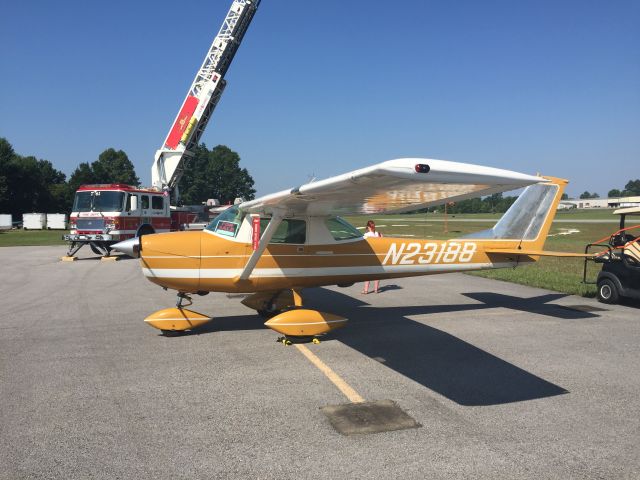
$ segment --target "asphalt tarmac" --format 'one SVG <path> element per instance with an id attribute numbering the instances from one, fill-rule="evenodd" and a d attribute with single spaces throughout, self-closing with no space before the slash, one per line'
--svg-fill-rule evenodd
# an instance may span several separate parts
<path id="1" fill-rule="evenodd" d="M 240 298 L 217 294 L 196 298 L 192 309 L 215 316 L 214 322 L 191 334 L 166 339 L 142 321 L 151 312 L 174 305 L 175 296 L 143 279 L 137 260 L 106 262 L 88 259 L 62 264 L 65 246 L 0 248 L 0 292 L 4 313 L 0 319 L 0 478 L 5 479 L 141 479 L 224 479 L 245 478 L 276 479 L 573 478 L 640 478 L 640 309 L 636 306 L 602 306 L 597 301 L 460 274 L 451 274 L 383 282 L 382 294 L 360 295 L 361 285 L 304 290 L 306 306 L 349 317 L 348 327 L 329 334 L 319 345 L 307 344 L 309 350 L 366 401 L 391 400 L 418 424 L 418 428 L 347 436 L 337 432 L 320 408 L 350 403 L 346 396 L 299 348 L 276 343 L 277 333 L 262 327 L 263 320 L 240 304 Z"/>

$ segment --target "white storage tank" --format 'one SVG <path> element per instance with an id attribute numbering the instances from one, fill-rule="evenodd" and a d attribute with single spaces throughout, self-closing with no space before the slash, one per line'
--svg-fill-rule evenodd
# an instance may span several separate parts
<path id="1" fill-rule="evenodd" d="M 29 229 L 38 230 L 43 230 L 46 226 L 46 214 L 42 213 L 30 213 L 26 214 L 23 214 L 23 227 L 25 230 Z"/>
<path id="2" fill-rule="evenodd" d="M 47 229 L 53 229 L 66 230 L 67 226 L 67 214 L 46 214 L 46 223 Z"/>
<path id="3" fill-rule="evenodd" d="M 10 230 L 12 227 L 12 216 L 9 214 L 0 214 L 0 230 Z"/>

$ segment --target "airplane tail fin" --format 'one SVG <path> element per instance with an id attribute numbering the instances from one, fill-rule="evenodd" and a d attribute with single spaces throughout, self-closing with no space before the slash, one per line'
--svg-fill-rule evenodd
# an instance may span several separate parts
<path id="1" fill-rule="evenodd" d="M 501 240 L 508 242 L 514 242 L 513 246 L 519 250 L 535 252 L 541 252 L 556 214 L 558 204 L 568 182 L 565 180 L 552 177 L 543 177 L 547 181 L 537 183 L 526 188 L 514 203 L 500 219 L 493 228 L 467 236 L 467 238 L 479 238 Z"/>

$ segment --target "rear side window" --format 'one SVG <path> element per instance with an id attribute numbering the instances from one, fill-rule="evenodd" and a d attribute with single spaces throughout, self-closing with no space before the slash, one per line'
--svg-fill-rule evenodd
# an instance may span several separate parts
<path id="1" fill-rule="evenodd" d="M 328 218 L 325 222 L 327 227 L 334 239 L 338 241 L 343 240 L 358 238 L 362 237 L 362 234 L 354 227 L 343 219 L 339 217 L 334 217 L 332 218 Z"/>
<path id="2" fill-rule="evenodd" d="M 159 196 L 153 196 L 152 199 L 152 209 L 156 210 L 160 210 L 164 209 L 164 204 L 163 197 Z"/>
<path id="3" fill-rule="evenodd" d="M 296 244 L 304 244 L 306 241 L 306 222 L 302 220 L 288 219 L 284 219 L 277 228 L 270 242 L 271 243 Z M 263 234 L 270 221 L 270 218 L 262 218 L 260 222 L 261 232 Z"/>

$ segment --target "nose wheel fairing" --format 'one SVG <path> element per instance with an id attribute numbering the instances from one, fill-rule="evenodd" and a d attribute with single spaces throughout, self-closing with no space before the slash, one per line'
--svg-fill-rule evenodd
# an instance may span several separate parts
<path id="1" fill-rule="evenodd" d="M 151 326 L 165 332 L 169 332 L 190 330 L 207 323 L 211 321 L 212 318 L 200 313 L 183 308 L 172 307 L 158 311 L 145 318 L 145 322 Z"/>

